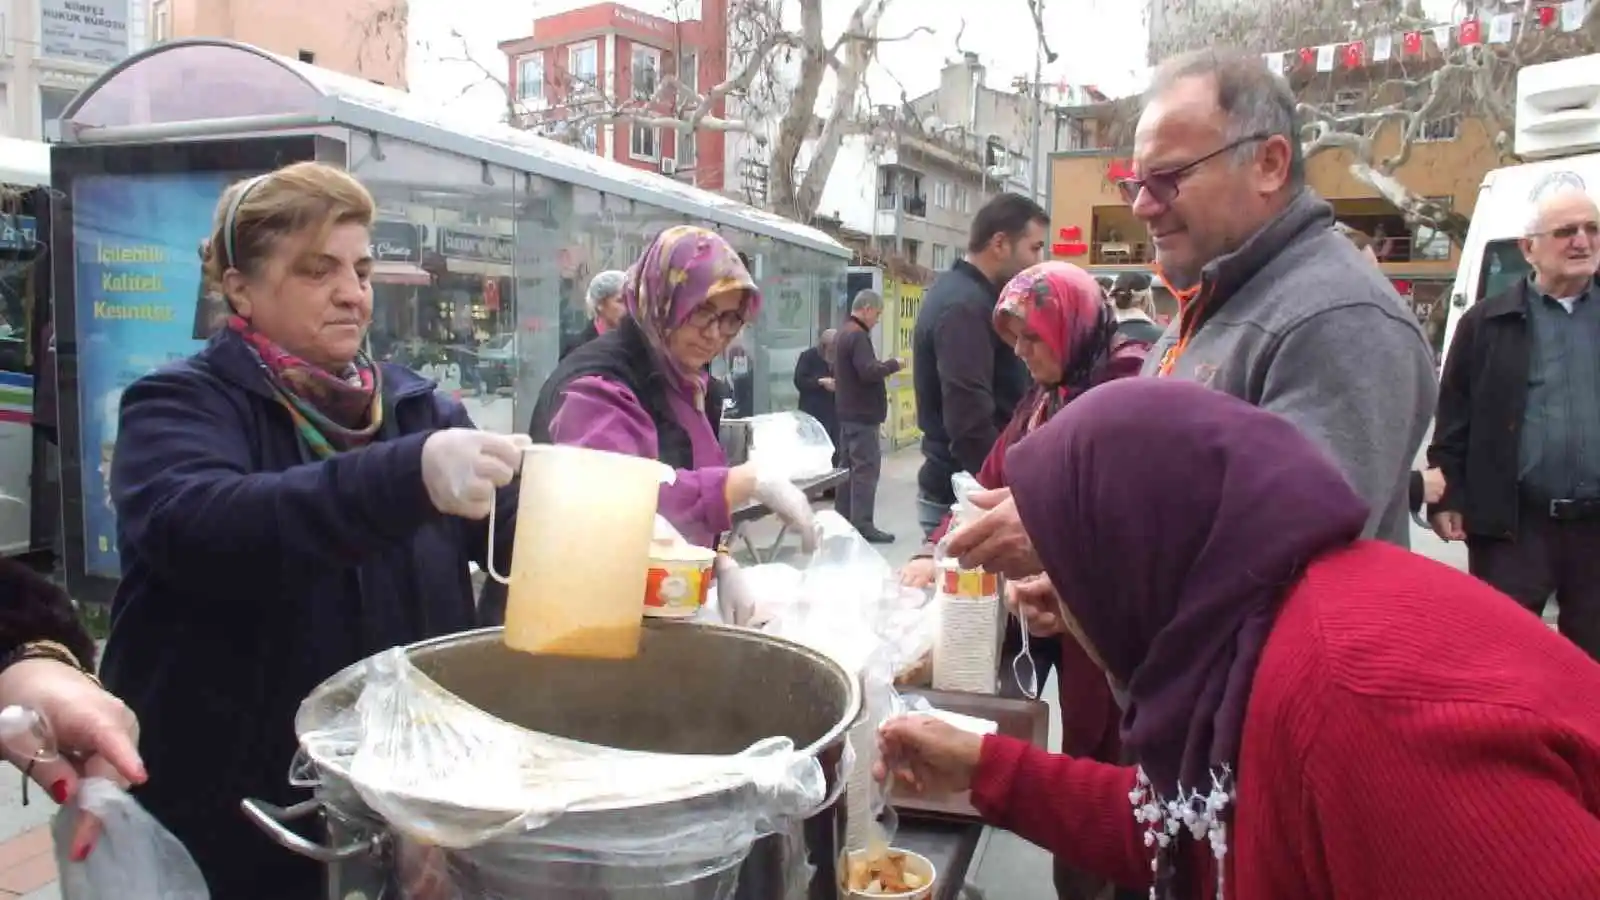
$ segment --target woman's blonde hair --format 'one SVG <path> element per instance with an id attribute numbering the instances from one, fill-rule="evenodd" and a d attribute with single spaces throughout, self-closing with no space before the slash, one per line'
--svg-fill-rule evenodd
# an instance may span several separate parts
<path id="1" fill-rule="evenodd" d="M 278 240 L 309 228 L 320 228 L 323 235 L 338 225 L 355 224 L 371 227 L 376 213 L 375 201 L 365 187 L 345 170 L 318 162 L 302 162 L 231 184 L 219 198 L 211 234 L 200 249 L 204 281 L 208 287 L 223 285 L 223 274 L 231 268 L 249 275 L 271 254 Z"/>

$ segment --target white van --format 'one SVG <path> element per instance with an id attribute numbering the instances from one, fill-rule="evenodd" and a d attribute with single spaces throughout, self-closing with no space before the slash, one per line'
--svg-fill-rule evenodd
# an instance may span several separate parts
<path id="1" fill-rule="evenodd" d="M 1529 162 L 1490 171 L 1484 178 L 1470 224 L 1453 288 L 1445 339 L 1446 352 L 1462 314 L 1474 304 L 1503 291 L 1530 273 L 1519 244 L 1538 202 L 1550 193 L 1571 188 L 1586 190 L 1600 202 L 1600 56 L 1595 54 L 1526 67 L 1518 73 L 1515 144 L 1516 154 Z"/>

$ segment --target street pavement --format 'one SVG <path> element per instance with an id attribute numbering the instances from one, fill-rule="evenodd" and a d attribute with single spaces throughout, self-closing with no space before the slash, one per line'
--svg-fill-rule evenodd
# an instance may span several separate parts
<path id="1" fill-rule="evenodd" d="M 0 778 L 0 900 L 60 900 L 46 827 L 56 807 L 41 790 L 29 790 L 30 805 L 22 806 L 19 778 L 12 769 L 1 770 L 12 775 Z M 1048 856 L 1041 850 L 1009 834 L 996 831 L 984 847 L 968 883 L 981 889 L 987 897 L 1008 900 L 1054 900 Z M 878 496 L 878 526 L 898 536 L 896 543 L 880 548 L 890 563 L 898 567 L 911 557 L 920 544 L 915 508 L 916 472 L 922 458 L 914 446 L 885 456 Z M 480 427 L 503 432 L 510 431 L 512 402 L 504 397 L 484 403 L 468 398 L 469 408 Z M 1465 568 L 1465 548 L 1440 542 L 1430 531 L 1413 528 L 1412 549 L 1455 566 Z M 777 536 L 777 525 L 770 520 L 753 524 L 752 535 L 758 546 L 768 546 Z M 1059 741 L 1059 717 L 1055 708 L 1056 690 L 1052 682 L 1041 693 L 1052 702 L 1051 742 Z"/>

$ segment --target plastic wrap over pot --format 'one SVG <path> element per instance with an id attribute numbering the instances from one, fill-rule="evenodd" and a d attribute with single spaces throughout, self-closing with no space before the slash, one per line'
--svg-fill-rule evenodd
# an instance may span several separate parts
<path id="1" fill-rule="evenodd" d="M 399 647 L 366 660 L 363 687 L 352 707 L 329 711 L 321 727 L 301 734 L 302 754 L 324 778 L 330 769 L 351 785 L 364 803 L 409 845 L 448 850 L 451 867 L 538 870 L 544 886 L 557 885 L 565 868 L 589 883 L 597 870 L 616 869 L 618 878 L 669 884 L 691 881 L 736 865 L 758 837 L 781 831 L 816 808 L 825 795 L 821 765 L 784 738 L 765 739 L 739 754 L 724 756 L 645 753 L 598 746 L 519 728 L 466 703 L 423 674 Z"/>

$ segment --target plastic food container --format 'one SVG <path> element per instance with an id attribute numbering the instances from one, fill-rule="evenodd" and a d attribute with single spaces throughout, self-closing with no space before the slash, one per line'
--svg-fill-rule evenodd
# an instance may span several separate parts
<path id="1" fill-rule="evenodd" d="M 922 885 L 910 891 L 890 893 L 875 893 L 852 889 L 849 880 L 852 867 L 864 858 L 868 851 L 864 849 L 851 851 L 847 854 L 844 869 L 844 896 L 852 900 L 917 900 L 928 900 L 933 897 L 936 887 L 937 873 L 931 861 L 922 855 L 906 850 L 891 848 L 888 855 L 903 857 L 904 872 L 921 879 Z"/>
<path id="2" fill-rule="evenodd" d="M 681 545 L 672 548 L 652 547 L 645 586 L 644 613 L 648 616 L 679 618 L 693 617 L 705 604 L 712 580 L 715 550 L 689 545 Z"/>

